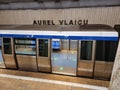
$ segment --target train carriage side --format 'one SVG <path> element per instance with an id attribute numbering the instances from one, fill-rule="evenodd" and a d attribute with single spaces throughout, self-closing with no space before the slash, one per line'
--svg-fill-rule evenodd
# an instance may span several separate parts
<path id="1" fill-rule="evenodd" d="M 118 39 L 118 34 L 114 29 L 110 28 L 98 29 L 103 26 L 98 26 L 100 27 L 90 29 L 88 28 L 81 28 L 80 30 L 76 31 L 58 31 L 52 30 L 45 31 L 41 29 L 42 30 L 34 30 L 34 32 L 31 30 L 18 30 L 14 28 L 15 29 L 9 30 L 1 30 L 0 35 L 2 38 L 2 52 L 6 68 L 16 69 L 20 70 L 31 71 L 35 71 L 53 73 L 66 75 L 70 75 L 87 77 L 103 79 L 109 80 L 110 79 L 113 66 L 116 53 L 117 49 Z M 94 25 L 91 26 L 94 27 Z"/>

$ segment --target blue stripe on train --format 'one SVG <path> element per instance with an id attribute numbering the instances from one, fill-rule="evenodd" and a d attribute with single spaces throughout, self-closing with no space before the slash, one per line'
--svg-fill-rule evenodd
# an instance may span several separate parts
<path id="1" fill-rule="evenodd" d="M 13 34 L 0 34 L 0 37 L 7 37 L 20 38 L 47 38 L 45 39 L 49 38 L 48 39 L 52 38 L 57 39 L 67 39 L 80 40 L 108 40 L 117 41 L 118 39 L 118 37 L 110 37 L 96 36 L 64 36 L 50 35 L 27 35 Z"/>

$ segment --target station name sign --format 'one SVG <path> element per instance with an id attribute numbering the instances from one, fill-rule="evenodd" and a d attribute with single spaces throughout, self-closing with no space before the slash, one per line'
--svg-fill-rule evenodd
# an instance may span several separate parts
<path id="1" fill-rule="evenodd" d="M 88 20 L 86 19 L 82 20 L 57 20 L 56 22 L 53 20 L 35 20 L 33 21 L 33 25 L 84 25 L 88 24 Z"/>

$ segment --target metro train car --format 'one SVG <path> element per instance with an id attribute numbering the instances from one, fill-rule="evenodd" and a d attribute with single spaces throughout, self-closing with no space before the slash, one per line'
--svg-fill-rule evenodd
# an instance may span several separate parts
<path id="1" fill-rule="evenodd" d="M 84 26 L 74 25 L 67 25 L 63 26 L 57 25 L 45 25 L 41 26 L 37 25 L 0 25 L 0 34 L 2 45 L 2 54 L 5 66 L 5 68 L 10 69 L 22 70 L 27 71 L 44 72 L 58 74 L 77 76 L 88 77 L 97 79 L 101 79 L 108 80 L 110 79 L 113 66 L 115 58 L 118 45 L 118 32 L 116 31 L 111 27 L 107 25 L 97 24 L 89 24 Z M 59 50 L 54 50 L 54 49 L 58 49 Z"/>

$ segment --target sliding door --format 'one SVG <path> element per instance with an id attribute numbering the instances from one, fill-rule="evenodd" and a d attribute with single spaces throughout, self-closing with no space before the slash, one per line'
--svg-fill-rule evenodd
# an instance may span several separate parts
<path id="1" fill-rule="evenodd" d="M 77 48 L 78 42 L 77 40 L 73 40 L 63 39 L 59 41 L 60 46 L 59 44 L 58 46 L 62 47 L 58 49 L 52 48 L 51 56 L 52 66 L 52 72 L 55 73 L 69 75 L 76 75 L 77 60 Z M 55 39 L 54 41 L 51 43 L 54 43 Z"/>

